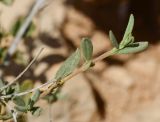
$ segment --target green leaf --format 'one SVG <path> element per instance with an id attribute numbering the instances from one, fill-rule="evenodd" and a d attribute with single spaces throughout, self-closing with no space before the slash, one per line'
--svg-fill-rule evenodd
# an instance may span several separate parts
<path id="1" fill-rule="evenodd" d="M 135 42 L 137 43 L 130 44 L 126 47 L 117 51 L 116 54 L 124 54 L 135 53 L 145 50 L 148 46 L 148 42 Z"/>
<path id="2" fill-rule="evenodd" d="M 15 109 L 21 112 L 25 112 L 26 114 L 27 110 L 27 107 L 25 106 L 15 106 Z"/>
<path id="3" fill-rule="evenodd" d="M 109 34 L 109 38 L 112 43 L 113 46 L 118 49 L 119 46 L 116 38 L 112 31 L 110 29 Z"/>
<path id="4" fill-rule="evenodd" d="M 0 0 L 2 2 L 7 5 L 11 5 L 14 1 L 15 0 Z"/>
<path id="5" fill-rule="evenodd" d="M 62 65 L 57 72 L 55 76 L 55 80 L 56 78 L 58 80 L 63 78 L 67 76 L 71 73 L 72 73 L 79 63 L 80 59 L 80 52 L 78 48 L 72 55 L 68 58 L 67 59 Z"/>
<path id="6" fill-rule="evenodd" d="M 15 36 L 23 24 L 25 19 L 24 17 L 19 17 L 17 21 L 15 23 L 11 29 L 11 33 L 14 37 Z M 31 36 L 35 29 L 35 25 L 33 23 L 32 21 L 26 30 L 23 36 L 23 37 L 27 37 Z"/>
<path id="7" fill-rule="evenodd" d="M 1 89 L 4 85 L 4 82 L 0 79 L 0 87 Z"/>
<path id="8" fill-rule="evenodd" d="M 14 103 L 19 106 L 25 106 L 25 103 L 22 97 L 14 97 L 13 100 Z"/>
<path id="9" fill-rule="evenodd" d="M 88 61 L 91 60 L 93 52 L 93 46 L 91 40 L 88 38 L 83 38 L 81 44 L 81 48 L 83 56 L 83 58 L 86 60 L 84 61 Z"/>
<path id="10" fill-rule="evenodd" d="M 7 95 L 14 93 L 15 89 L 14 90 L 14 86 L 11 86 L 7 87 L 5 91 L 6 92 L 6 96 Z"/>
<path id="11" fill-rule="evenodd" d="M 133 14 L 131 14 L 129 20 L 125 33 L 123 39 L 124 41 L 128 36 L 128 35 L 132 33 L 133 28 L 134 24 L 134 18 Z"/>
<path id="12" fill-rule="evenodd" d="M 15 91 L 15 93 L 19 93 L 20 89 L 20 87 L 19 83 L 16 83 L 14 87 Z"/>
<path id="13" fill-rule="evenodd" d="M 11 113 L 4 115 L 0 115 L 0 120 L 7 120 L 12 118 L 12 114 Z"/>
<path id="14" fill-rule="evenodd" d="M 39 107 L 34 107 L 32 111 L 32 115 L 36 116 L 36 117 L 40 116 L 40 115 L 42 111 L 43 110 Z"/>
<path id="15" fill-rule="evenodd" d="M 20 91 L 18 92 L 24 92 L 33 88 L 33 81 L 29 80 L 25 80 L 25 82 L 24 80 L 20 86 Z M 31 94 L 31 93 L 24 96 L 23 97 L 24 100 L 26 104 L 27 104 L 31 96 Z"/>
<path id="16" fill-rule="evenodd" d="M 6 56 L 7 50 L 6 48 L 0 48 L 0 63 L 6 63 L 4 61 Z"/>
<path id="17" fill-rule="evenodd" d="M 60 89 L 62 88 L 56 88 L 58 89 L 54 90 L 43 98 L 49 102 L 47 103 L 51 103 L 50 104 L 57 101 L 59 98 L 58 98 L 60 93 Z"/>
<path id="18" fill-rule="evenodd" d="M 39 100 L 40 93 L 41 93 L 39 89 L 38 90 L 37 89 L 33 95 L 32 95 L 31 99 L 34 103 L 37 102 L 38 98 Z"/>
<path id="19" fill-rule="evenodd" d="M 35 92 L 28 101 L 27 106 L 28 111 L 29 110 L 33 109 L 34 104 L 38 101 L 40 94 L 40 90 L 36 90 Z"/>
<path id="20" fill-rule="evenodd" d="M 30 80 L 27 80 L 23 81 L 23 82 L 20 86 L 20 92 L 23 92 L 33 88 L 33 82 Z"/>
<path id="21" fill-rule="evenodd" d="M 129 45 L 130 40 L 130 36 L 132 36 L 132 32 L 134 24 L 134 18 L 133 14 L 131 14 L 129 20 L 125 33 L 123 38 L 120 44 L 120 49 L 121 49 L 127 45 L 128 43 Z"/>
<path id="22" fill-rule="evenodd" d="M 27 110 L 29 110 L 30 111 L 33 107 L 35 103 L 30 99 L 29 99 L 27 103 Z"/>

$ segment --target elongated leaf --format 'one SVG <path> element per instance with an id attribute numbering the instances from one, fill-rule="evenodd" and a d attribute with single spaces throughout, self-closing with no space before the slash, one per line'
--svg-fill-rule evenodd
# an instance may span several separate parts
<path id="1" fill-rule="evenodd" d="M 1 89 L 4 85 L 4 82 L 0 79 L 0 87 Z"/>
<path id="2" fill-rule="evenodd" d="M 80 58 L 80 52 L 78 48 L 72 55 L 68 58 L 67 59 L 57 72 L 55 78 L 56 79 L 58 80 L 63 78 L 67 76 L 68 75 L 73 72 L 73 71 L 77 66 L 79 64 Z"/>
<path id="3" fill-rule="evenodd" d="M 27 110 L 30 111 L 33 107 L 35 103 L 30 99 L 29 99 L 27 103 Z"/>
<path id="4" fill-rule="evenodd" d="M 36 117 L 40 116 L 40 115 L 42 111 L 43 110 L 39 107 L 34 107 L 32 111 L 32 115 L 36 116 Z"/>
<path id="5" fill-rule="evenodd" d="M 88 38 L 84 38 L 81 43 L 81 48 L 84 60 L 87 61 L 91 60 L 93 52 L 93 46 L 91 40 Z"/>
<path id="6" fill-rule="evenodd" d="M 25 106 L 25 103 L 22 97 L 17 97 L 13 98 L 13 102 L 17 105 L 20 106 Z"/>
<path id="7" fill-rule="evenodd" d="M 20 84 L 17 82 L 14 87 L 15 91 L 15 93 L 19 93 L 20 89 Z"/>
<path id="8" fill-rule="evenodd" d="M 33 82 L 30 80 L 27 80 L 23 81 L 23 82 L 20 86 L 20 92 L 23 92 L 32 88 L 33 88 Z"/>
<path id="9" fill-rule="evenodd" d="M 15 109 L 21 112 L 25 112 L 26 114 L 27 110 L 27 107 L 25 106 L 15 106 Z"/>
<path id="10" fill-rule="evenodd" d="M 148 42 L 138 42 L 131 44 L 124 48 L 118 51 L 116 54 L 124 54 L 135 53 L 145 50 L 148 46 Z"/>
<path id="11" fill-rule="evenodd" d="M 32 97 L 31 98 L 31 99 L 34 103 L 38 101 L 37 100 L 39 99 L 40 94 L 40 90 L 36 90 Z"/>
<path id="12" fill-rule="evenodd" d="M 4 115 L 0 115 L 0 120 L 7 120 L 12 118 L 12 114 L 11 113 Z"/>
<path id="13" fill-rule="evenodd" d="M 126 42 L 123 46 L 123 44 L 119 46 L 121 47 L 118 49 L 121 49 L 125 47 L 130 44 L 134 43 L 134 36 L 133 38 L 132 34 L 129 34 L 125 41 Z"/>
<path id="14" fill-rule="evenodd" d="M 134 23 L 134 18 L 133 14 L 131 14 L 129 20 L 126 30 L 124 35 L 123 40 L 125 40 L 129 34 L 131 34 L 133 29 Z"/>
<path id="15" fill-rule="evenodd" d="M 109 34 L 109 38 L 111 41 L 113 46 L 117 48 L 117 50 L 119 46 L 116 38 L 112 31 L 110 29 Z"/>
<path id="16" fill-rule="evenodd" d="M 34 104 L 38 101 L 40 94 L 40 90 L 36 90 L 36 91 L 31 97 L 28 101 L 27 104 L 27 108 L 28 110 L 32 110 L 34 106 Z"/>
<path id="17" fill-rule="evenodd" d="M 131 14 L 129 20 L 125 33 L 122 40 L 120 44 L 120 48 L 122 48 L 126 46 L 128 44 L 129 44 L 130 39 L 129 39 L 131 35 L 132 37 L 132 32 L 134 24 L 134 18 L 133 14 Z"/>

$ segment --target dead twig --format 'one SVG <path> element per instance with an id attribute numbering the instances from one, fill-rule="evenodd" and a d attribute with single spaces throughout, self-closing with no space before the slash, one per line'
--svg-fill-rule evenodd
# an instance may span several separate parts
<path id="1" fill-rule="evenodd" d="M 34 58 L 27 66 L 16 78 L 9 82 L 10 83 L 4 86 L 5 87 L 0 88 L 0 90 L 3 90 L 7 88 L 17 81 L 17 80 L 21 78 L 22 76 L 31 66 L 37 59 L 42 52 L 44 48 L 41 48 L 40 50 Z"/>
<path id="2" fill-rule="evenodd" d="M 6 55 L 11 56 L 15 53 L 17 46 L 21 40 L 22 37 L 28 27 L 31 22 L 33 18 L 38 12 L 44 3 L 45 0 L 36 0 L 36 1 L 32 9 L 29 14 L 24 23 L 19 30 L 14 40 L 13 41 L 13 42 L 9 48 L 8 50 L 8 54 Z"/>

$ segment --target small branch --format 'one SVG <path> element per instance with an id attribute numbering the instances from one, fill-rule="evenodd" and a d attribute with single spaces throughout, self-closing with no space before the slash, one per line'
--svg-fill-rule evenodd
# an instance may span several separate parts
<path id="1" fill-rule="evenodd" d="M 116 53 L 112 50 L 114 49 L 111 50 L 107 52 L 106 52 L 98 57 L 92 60 L 94 61 L 91 62 L 95 63 L 100 61 L 106 58 L 107 57 L 114 55 Z"/>
<path id="2" fill-rule="evenodd" d="M 63 81 L 62 79 L 58 85 L 58 83 L 56 84 L 51 84 L 51 86 L 42 93 L 40 97 L 42 98 L 48 94 L 54 89 L 64 84 L 64 83 L 72 78 L 77 75 L 87 70 L 88 69 L 84 68 L 83 64 L 81 67 L 71 74 L 63 79 Z M 111 50 L 112 51 L 109 51 L 92 60 L 92 63 L 95 63 L 104 59 L 105 58 L 106 58 L 114 54 L 115 53 Z"/>
<path id="3" fill-rule="evenodd" d="M 32 9 L 30 13 L 26 19 L 24 23 L 19 30 L 15 38 L 16 39 L 14 39 L 12 44 L 8 50 L 8 55 L 11 56 L 14 54 L 17 47 L 17 46 L 21 40 L 22 37 L 29 25 L 33 18 L 42 6 L 42 4 L 43 4 L 45 0 L 36 0 L 35 4 Z"/>
<path id="4" fill-rule="evenodd" d="M 5 87 L 0 88 L 0 92 L 1 91 L 12 85 L 14 83 L 19 79 L 22 77 L 22 76 L 31 66 L 37 59 L 44 49 L 45 48 L 41 48 L 40 50 L 35 57 L 28 65 L 15 79 L 9 82 L 10 83 L 4 86 Z"/>
<path id="5" fill-rule="evenodd" d="M 40 89 L 42 88 L 49 85 L 54 83 L 56 80 L 54 79 L 49 80 L 51 81 L 46 82 L 46 83 L 39 86 L 30 90 L 24 92 L 12 94 L 3 96 L 0 96 L 0 99 L 3 100 L 6 98 L 11 98 L 12 96 L 16 97 L 20 96 L 24 96 L 25 95 L 33 92 L 37 90 L 38 89 L 42 90 Z"/>
<path id="6" fill-rule="evenodd" d="M 4 103 L 11 113 L 13 117 L 14 122 L 17 122 L 17 112 L 10 106 L 5 102 Z"/>
<path id="7" fill-rule="evenodd" d="M 17 96 L 15 97 L 20 96 L 21 96 L 25 95 L 29 93 L 31 93 L 37 90 L 38 89 L 40 89 L 42 93 L 41 92 L 40 98 L 42 98 L 47 95 L 54 89 L 61 87 L 65 82 L 77 75 L 87 70 L 84 66 L 83 64 L 81 67 L 74 72 L 70 74 L 70 75 L 66 77 L 62 80 L 58 81 L 56 79 L 52 79 L 44 84 L 43 84 L 40 86 L 25 92 L 14 94 L 3 96 L 0 97 L 0 99 L 11 98 L 13 96 Z M 107 57 L 108 57 L 114 54 L 112 51 L 112 50 L 108 52 L 107 52 L 92 60 L 93 63 L 95 63 L 102 60 Z M 41 90 L 41 88 L 46 87 L 44 86 L 48 86 L 45 90 Z"/>
<path id="8" fill-rule="evenodd" d="M 17 112 L 13 111 L 12 110 L 13 113 L 12 114 L 14 122 L 17 122 Z"/>

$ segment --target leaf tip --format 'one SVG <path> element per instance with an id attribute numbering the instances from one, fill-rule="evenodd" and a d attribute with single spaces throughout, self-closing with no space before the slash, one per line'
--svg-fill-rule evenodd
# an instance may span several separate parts
<path id="1" fill-rule="evenodd" d="M 119 45 L 115 36 L 113 32 L 110 30 L 109 33 L 109 38 L 113 46 L 117 48 L 118 50 L 119 46 Z"/>

